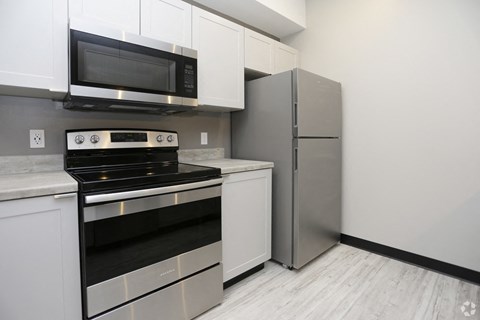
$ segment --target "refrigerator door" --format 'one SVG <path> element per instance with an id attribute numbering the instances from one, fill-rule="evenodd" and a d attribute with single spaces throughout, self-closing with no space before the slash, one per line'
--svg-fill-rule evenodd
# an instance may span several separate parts
<path id="1" fill-rule="evenodd" d="M 341 137 L 342 110 L 341 105 L 341 87 L 340 83 L 336 82 L 301 69 L 294 69 L 293 74 L 294 95 L 293 116 L 293 133 L 294 137 Z"/>
<path id="2" fill-rule="evenodd" d="M 293 248 L 293 267 L 298 269 L 338 242 L 340 238 L 341 208 L 341 139 L 336 139 L 295 139 L 293 155 L 294 159 L 294 187 Z"/>

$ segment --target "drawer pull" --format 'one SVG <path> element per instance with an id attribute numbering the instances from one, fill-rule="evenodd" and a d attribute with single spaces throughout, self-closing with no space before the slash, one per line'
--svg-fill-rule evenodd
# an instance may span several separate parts
<path id="1" fill-rule="evenodd" d="M 71 198 L 76 196 L 78 194 L 76 193 L 67 193 L 65 194 L 60 194 L 54 195 L 54 199 L 58 199 Z"/>

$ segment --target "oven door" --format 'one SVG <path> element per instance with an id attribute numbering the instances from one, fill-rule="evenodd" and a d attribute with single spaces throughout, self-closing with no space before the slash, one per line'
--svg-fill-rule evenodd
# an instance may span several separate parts
<path id="1" fill-rule="evenodd" d="M 86 313 L 89 318 L 181 280 L 208 268 L 218 265 L 221 261 L 221 178 L 207 181 L 154 189 L 138 190 L 131 192 L 135 199 L 118 199 L 128 197 L 129 192 L 95 195 L 93 199 L 85 195 L 85 202 L 101 200 L 103 195 L 108 199 L 117 198 L 115 202 L 110 202 L 87 205 L 83 208 L 82 248 L 84 275 L 84 285 L 86 289 Z M 139 192 L 158 193 L 147 197 L 135 197 Z M 201 186 L 203 187 L 184 190 L 189 187 Z"/>

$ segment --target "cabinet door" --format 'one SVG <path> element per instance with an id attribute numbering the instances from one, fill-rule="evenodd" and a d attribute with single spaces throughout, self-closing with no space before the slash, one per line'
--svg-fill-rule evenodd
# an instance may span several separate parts
<path id="1" fill-rule="evenodd" d="M 245 29 L 245 68 L 264 73 L 269 74 L 273 74 L 274 40 L 270 38 L 249 29 Z"/>
<path id="2" fill-rule="evenodd" d="M 191 48 L 191 18 L 192 6 L 185 2 L 178 0 L 141 0 L 141 35 L 189 48 Z"/>
<path id="3" fill-rule="evenodd" d="M 125 31 L 136 34 L 139 34 L 140 22 L 140 0 L 69 0 L 69 8 L 70 18 L 73 18 L 103 25 L 108 27 Z"/>
<path id="4" fill-rule="evenodd" d="M 225 176 L 222 191 L 222 233 L 223 255 L 224 282 L 229 280 L 263 263 L 271 258 L 271 168 L 262 170 L 236 173 Z"/>
<path id="5" fill-rule="evenodd" d="M 275 42 L 274 55 L 274 73 L 279 73 L 290 70 L 294 68 L 298 67 L 298 51 L 295 49 L 284 44 L 279 42 Z"/>
<path id="6" fill-rule="evenodd" d="M 232 22 L 193 6 L 192 13 L 192 48 L 198 51 L 198 101 L 200 105 L 213 106 L 222 111 L 227 111 L 244 109 L 244 28 Z M 211 108 L 204 107 L 204 111 Z"/>
<path id="7" fill-rule="evenodd" d="M 82 320 L 81 303 L 77 201 L 76 193 L 63 195 L 41 197 L 0 202 L 0 315 L 0 319 L 17 320 L 31 320 L 38 319 L 61 320 Z"/>
<path id="8" fill-rule="evenodd" d="M 68 70 L 67 66 L 68 60 L 68 30 L 67 25 L 68 21 L 67 2 L 62 0 L 40 0 L 34 1 L 22 0 L 2 1 L 0 12 L 0 38 L 3 46 L 0 52 L 0 93 L 16 95 L 39 96 L 49 97 L 57 92 L 66 93 L 68 88 Z"/>

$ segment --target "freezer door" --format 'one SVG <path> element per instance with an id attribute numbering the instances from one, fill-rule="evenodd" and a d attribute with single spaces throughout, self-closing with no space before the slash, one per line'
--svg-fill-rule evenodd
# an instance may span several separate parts
<path id="1" fill-rule="evenodd" d="M 294 94 L 293 119 L 294 137 L 341 137 L 341 132 L 342 112 L 341 87 L 340 83 L 328 79 L 306 71 L 301 69 L 294 69 L 293 74 Z"/>
<path id="2" fill-rule="evenodd" d="M 338 242 L 340 238 L 341 208 L 341 139 L 295 139 L 294 144 L 294 188 L 293 247 L 293 267 L 298 269 Z"/>

